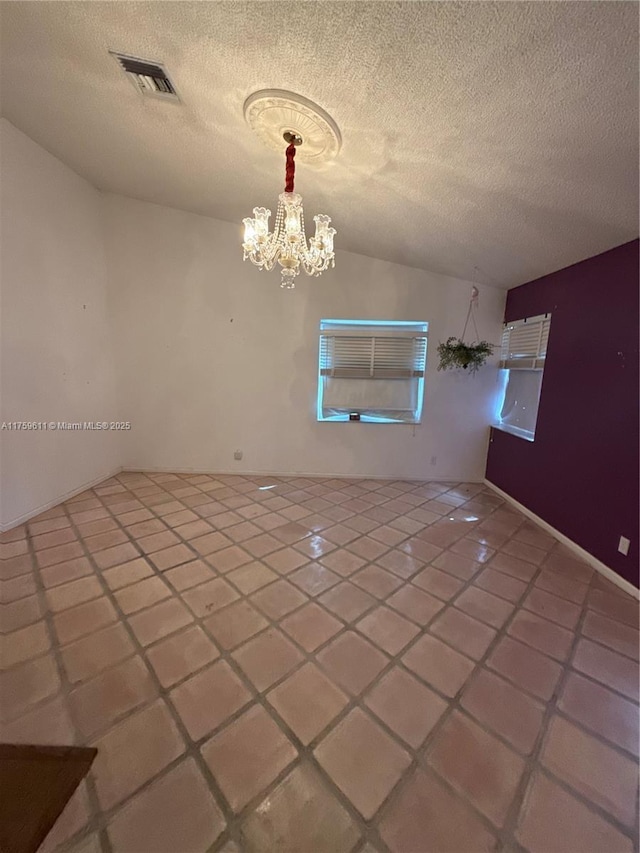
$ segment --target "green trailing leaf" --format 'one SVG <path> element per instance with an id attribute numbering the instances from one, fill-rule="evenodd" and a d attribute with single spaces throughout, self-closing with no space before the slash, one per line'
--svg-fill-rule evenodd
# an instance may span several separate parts
<path id="1" fill-rule="evenodd" d="M 452 336 L 447 339 L 446 343 L 440 343 L 437 348 L 440 361 L 437 370 L 444 370 L 461 368 L 475 373 L 485 362 L 488 357 L 493 353 L 494 345 L 486 341 L 480 341 L 474 344 L 468 344 L 459 339 Z"/>

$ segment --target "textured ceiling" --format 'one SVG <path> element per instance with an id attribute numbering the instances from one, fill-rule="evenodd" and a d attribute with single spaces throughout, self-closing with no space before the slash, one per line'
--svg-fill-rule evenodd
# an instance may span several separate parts
<path id="1" fill-rule="evenodd" d="M 344 144 L 337 160 L 320 171 L 299 164 L 295 188 L 304 196 L 309 222 L 314 212 L 330 213 L 338 230 L 336 247 L 507 288 L 616 246 L 638 235 L 638 5 L 633 2 L 351 2 L 299 2 L 2 2 L 2 111 L 9 120 L 99 188 L 240 223 L 258 203 L 273 208 L 283 183 L 283 159 L 263 146 L 244 123 L 242 108 L 247 95 L 260 88 L 291 89 L 321 104 L 340 125 Z M 165 63 L 182 98 L 180 105 L 140 97 L 107 51 L 114 50 Z"/>

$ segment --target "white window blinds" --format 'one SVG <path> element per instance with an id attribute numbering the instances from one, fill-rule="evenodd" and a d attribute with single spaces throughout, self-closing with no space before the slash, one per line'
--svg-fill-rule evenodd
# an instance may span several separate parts
<path id="1" fill-rule="evenodd" d="M 512 322 L 506 324 L 503 332 L 502 339 L 500 367 L 504 369 L 544 369 L 551 322 L 551 315 L 547 314 Z"/>
<path id="2" fill-rule="evenodd" d="M 420 422 L 427 347 L 427 323 L 382 321 L 324 320 L 320 323 L 318 416 L 320 420 L 346 420 L 354 411 L 364 420 L 383 422 Z"/>
<path id="3" fill-rule="evenodd" d="M 426 334 L 417 334 L 413 332 L 363 332 L 325 333 L 320 335 L 320 375 L 338 378 L 369 379 L 396 379 L 419 378 L 424 376 L 426 356 Z"/>

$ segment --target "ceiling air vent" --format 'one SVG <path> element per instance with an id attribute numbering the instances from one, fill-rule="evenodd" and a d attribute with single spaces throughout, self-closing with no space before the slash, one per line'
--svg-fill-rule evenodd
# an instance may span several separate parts
<path id="1" fill-rule="evenodd" d="M 111 53 L 138 91 L 147 96 L 157 97 L 175 101 L 179 100 L 175 87 L 161 64 L 113 52 Z"/>

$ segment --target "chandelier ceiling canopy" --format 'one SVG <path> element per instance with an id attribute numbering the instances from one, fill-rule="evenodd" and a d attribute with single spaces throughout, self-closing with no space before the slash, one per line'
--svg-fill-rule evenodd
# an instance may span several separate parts
<path id="1" fill-rule="evenodd" d="M 273 231 L 269 231 L 270 210 L 263 207 L 253 208 L 253 216 L 243 219 L 245 228 L 243 245 L 244 260 L 248 259 L 260 269 L 272 270 L 277 262 L 281 268 L 281 287 L 292 289 L 301 269 L 309 276 L 317 276 L 335 264 L 333 241 L 336 230 L 330 226 L 331 220 L 327 215 L 314 215 L 315 233 L 308 241 L 305 232 L 302 197 L 294 191 L 295 159 L 298 148 L 306 153 L 301 159 L 309 163 L 319 164 L 333 158 L 339 150 L 341 143 L 340 132 L 330 116 L 311 102 L 294 94 L 277 90 L 264 90 L 253 95 L 245 102 L 244 113 L 248 123 L 266 144 L 281 151 L 286 143 L 285 189 L 279 196 Z"/>

